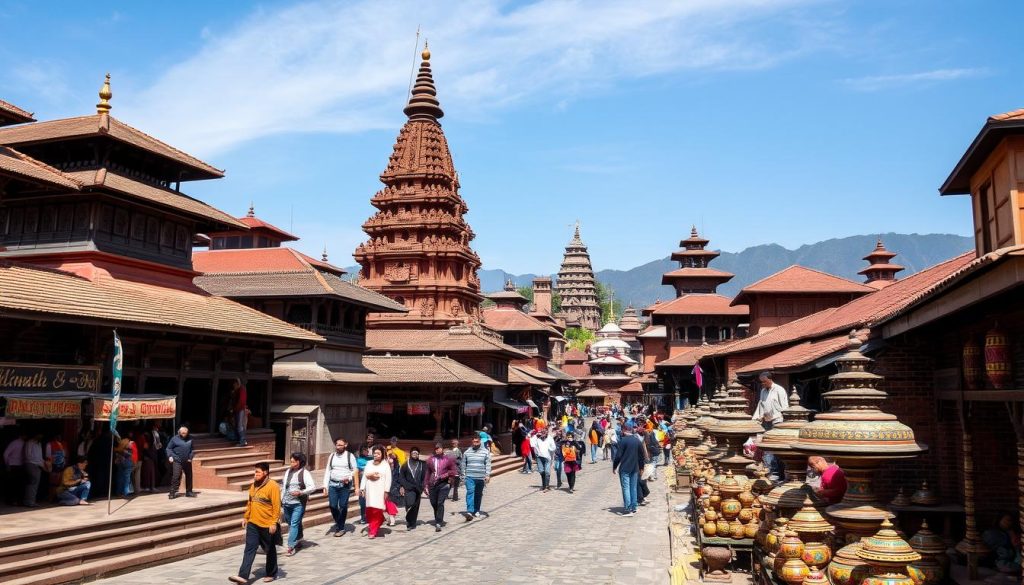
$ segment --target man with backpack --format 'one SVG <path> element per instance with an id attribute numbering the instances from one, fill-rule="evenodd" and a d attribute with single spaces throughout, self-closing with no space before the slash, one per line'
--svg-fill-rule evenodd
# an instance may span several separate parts
<path id="1" fill-rule="evenodd" d="M 325 467 L 323 481 L 325 495 L 329 497 L 329 505 L 334 522 L 332 526 L 328 528 L 327 534 L 333 533 L 335 537 L 341 537 L 347 532 L 345 527 L 347 516 L 349 498 L 354 489 L 357 500 L 361 495 L 359 487 L 360 483 L 360 475 L 356 459 L 352 453 L 347 450 L 347 440 L 339 438 L 335 443 L 336 452 L 331 454 Z"/>
<path id="2" fill-rule="evenodd" d="M 284 518 L 289 524 L 288 544 L 286 556 L 293 556 L 298 549 L 303 536 L 302 522 L 309 495 L 316 489 L 313 478 L 309 471 L 305 468 L 306 458 L 302 452 L 293 452 L 290 459 L 290 468 L 286 471 L 282 481 L 281 498 L 281 506 Z"/>

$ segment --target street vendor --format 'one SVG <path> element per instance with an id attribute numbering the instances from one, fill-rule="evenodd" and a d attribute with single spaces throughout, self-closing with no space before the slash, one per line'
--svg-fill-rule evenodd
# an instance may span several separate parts
<path id="1" fill-rule="evenodd" d="M 814 494 L 829 505 L 839 503 L 843 498 L 847 489 L 847 482 L 844 471 L 835 463 L 830 463 L 824 458 L 820 456 L 810 456 L 807 463 L 819 476 L 818 486 L 812 486 Z"/>

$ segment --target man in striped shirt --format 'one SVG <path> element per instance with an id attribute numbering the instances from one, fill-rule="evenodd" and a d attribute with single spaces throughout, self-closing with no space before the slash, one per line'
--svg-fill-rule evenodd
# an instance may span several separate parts
<path id="1" fill-rule="evenodd" d="M 464 451 L 460 467 L 460 477 L 466 487 L 466 500 L 467 508 L 462 514 L 467 522 L 481 517 L 480 508 L 484 487 L 489 481 L 491 472 L 492 460 L 491 452 L 482 446 L 482 442 L 480 436 L 473 436 L 471 447 Z"/>

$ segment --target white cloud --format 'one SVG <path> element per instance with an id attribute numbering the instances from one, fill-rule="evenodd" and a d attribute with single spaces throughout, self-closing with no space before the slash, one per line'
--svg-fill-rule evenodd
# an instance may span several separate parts
<path id="1" fill-rule="evenodd" d="M 459 110 L 460 116 L 481 115 L 526 99 L 550 100 L 553 108 L 565 107 L 573 97 L 628 78 L 686 70 L 711 70 L 767 67 L 803 51 L 805 34 L 774 34 L 771 41 L 756 31 L 770 17 L 774 31 L 785 30 L 787 10 L 815 0 L 603 0 L 545 0 L 518 6 L 499 0 L 474 0 L 463 2 L 334 1 L 322 0 L 279 9 L 260 9 L 229 31 L 204 29 L 198 33 L 204 45 L 196 54 L 169 69 L 149 87 L 132 96 L 129 87 L 115 103 L 120 117 L 188 150 L 207 157 L 253 139 L 285 132 L 354 132 L 376 128 L 394 128 L 404 102 L 412 58 L 413 32 L 419 24 L 430 41 L 442 107 Z M 794 15 L 794 30 L 804 29 Z"/>
<path id="2" fill-rule="evenodd" d="M 984 68 L 950 68 L 900 74 L 858 77 L 842 79 L 840 83 L 854 90 L 868 92 L 905 87 L 913 87 L 966 79 L 982 77 L 988 75 L 989 71 Z"/>

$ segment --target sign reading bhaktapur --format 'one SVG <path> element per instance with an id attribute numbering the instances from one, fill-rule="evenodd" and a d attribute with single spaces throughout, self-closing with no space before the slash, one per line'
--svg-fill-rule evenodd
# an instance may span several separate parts
<path id="1" fill-rule="evenodd" d="M 80 391 L 89 392 L 98 392 L 100 381 L 100 371 L 99 367 L 79 366 L 64 366 L 29 364 L 0 363 L 0 392 Z"/>
<path id="2" fill-rule="evenodd" d="M 123 421 L 151 419 L 173 418 L 175 415 L 176 401 L 175 397 L 131 400 L 122 395 L 118 408 L 117 419 Z M 113 398 L 94 398 L 94 419 L 99 420 L 109 420 L 113 406 Z"/>
<path id="3" fill-rule="evenodd" d="M 45 399 L 6 397 L 6 417 L 16 419 L 44 418 L 48 419 L 59 418 L 80 418 L 82 410 L 82 399 Z"/>

